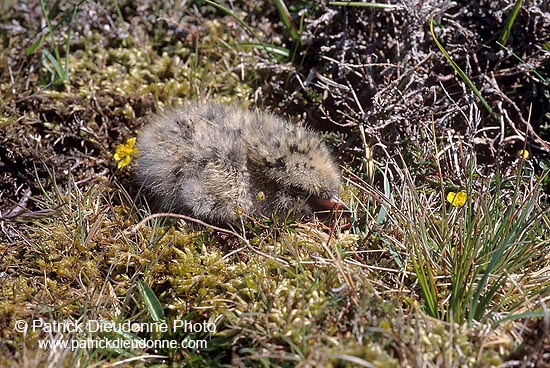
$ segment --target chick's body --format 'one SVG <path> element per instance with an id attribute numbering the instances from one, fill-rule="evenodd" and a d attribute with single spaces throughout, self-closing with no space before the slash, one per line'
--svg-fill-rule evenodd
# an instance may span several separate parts
<path id="1" fill-rule="evenodd" d="M 138 140 L 139 155 L 137 169 L 138 178 L 152 205 L 157 209 L 182 213 L 211 222 L 220 223 L 233 221 L 242 213 L 251 215 L 258 214 L 269 216 L 273 213 L 294 210 L 307 213 L 317 209 L 327 209 L 336 204 L 335 200 L 339 187 L 339 174 L 327 148 L 322 144 L 314 133 L 301 126 L 292 124 L 269 113 L 246 111 L 234 106 L 212 103 L 188 102 L 179 108 L 157 116 L 144 128 Z"/>

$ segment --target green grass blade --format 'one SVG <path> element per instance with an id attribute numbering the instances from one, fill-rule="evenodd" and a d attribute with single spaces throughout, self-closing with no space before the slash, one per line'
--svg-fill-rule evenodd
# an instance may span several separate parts
<path id="1" fill-rule="evenodd" d="M 65 63 L 64 80 L 69 80 L 69 55 L 71 39 L 72 35 L 72 31 L 71 27 L 69 27 L 68 32 L 67 39 L 65 47 Z M 72 14 L 71 13 L 70 24 L 73 21 L 77 13 L 78 8 L 81 4 L 85 2 L 87 0 L 81 0 L 81 2 L 75 5 L 74 6 Z"/>
<path id="2" fill-rule="evenodd" d="M 550 79 L 545 79 L 535 68 L 509 49 L 502 43 L 498 41 L 497 40 L 497 44 L 503 48 L 501 49 L 506 49 L 510 54 L 529 69 L 529 71 L 536 75 L 540 82 L 547 86 L 550 86 Z"/>
<path id="3" fill-rule="evenodd" d="M 399 254 L 395 249 L 390 241 L 385 238 L 382 237 L 381 240 L 386 246 L 390 254 L 396 263 L 399 267 L 399 269 L 404 271 L 407 269 L 406 268 L 401 260 L 399 256 Z"/>
<path id="4" fill-rule="evenodd" d="M 440 318 L 437 299 L 437 292 L 433 275 L 431 268 L 431 264 L 423 259 L 427 256 L 421 253 L 417 250 L 415 250 L 415 254 L 412 258 L 414 272 L 417 276 L 421 294 L 425 303 L 426 311 L 427 314 L 435 318 Z M 422 246 L 418 244 L 414 246 Z"/>
<path id="5" fill-rule="evenodd" d="M 506 21 L 505 25 L 499 38 L 497 42 L 498 43 L 502 45 L 505 45 L 509 36 L 514 23 L 516 18 L 523 3 L 523 0 L 517 0 L 513 8 Z"/>
<path id="6" fill-rule="evenodd" d="M 244 48 L 255 49 L 262 49 L 266 50 L 272 54 L 274 55 L 278 55 L 286 57 L 290 57 L 290 50 L 289 50 L 285 48 L 273 45 L 263 43 L 259 43 L 241 42 L 243 43 L 238 43 L 238 45 Z"/>
<path id="7" fill-rule="evenodd" d="M 549 311 L 539 310 L 541 311 L 532 311 L 516 314 L 511 314 L 501 319 L 496 320 L 492 325 L 493 326 L 490 327 L 495 328 L 503 322 L 510 321 L 519 320 L 517 319 L 538 318 L 550 318 L 550 314 Z"/>
<path id="8" fill-rule="evenodd" d="M 497 281 L 487 282 L 487 278 L 477 286 L 475 298 L 476 298 L 476 302 L 471 309 L 474 312 L 469 314 L 468 319 L 468 323 L 472 323 L 472 320 L 481 321 L 484 315 L 489 311 L 490 305 L 496 295 L 506 280 L 505 275 L 501 275 Z M 477 298 L 477 291 L 482 289 L 479 287 L 482 286 L 486 289 L 481 297 Z"/>
<path id="9" fill-rule="evenodd" d="M 235 12 L 228 8 L 213 1 L 209 0 L 204 0 L 206 3 L 211 5 L 220 10 L 226 14 L 232 17 L 242 26 L 263 46 L 264 50 L 269 53 L 269 51 L 265 44 L 254 30 L 252 27 L 251 27 L 238 16 Z"/>
<path id="10" fill-rule="evenodd" d="M 114 0 L 115 11 L 116 11 L 118 18 L 119 16 L 120 21 L 124 23 L 126 22 L 122 13 L 120 7 L 118 0 Z"/>
<path id="11" fill-rule="evenodd" d="M 38 40 L 33 43 L 26 49 L 25 54 L 28 56 L 32 55 L 36 50 L 42 43 L 44 40 L 46 36 L 46 34 L 43 34 Z"/>
<path id="12" fill-rule="evenodd" d="M 377 215 L 376 222 L 380 226 L 386 219 L 388 211 L 387 205 L 386 203 L 382 203 L 380 207 L 379 211 Z M 391 198 L 391 187 L 389 179 L 387 173 L 384 173 L 384 194 L 386 198 Z"/>
<path id="13" fill-rule="evenodd" d="M 433 28 L 433 17 L 430 21 L 430 30 L 433 38 L 436 44 L 444 56 L 452 67 L 466 84 L 474 93 L 482 103 L 487 110 L 494 118 L 498 118 L 480 92 L 474 84 L 469 78 L 463 70 L 454 62 L 441 43 L 440 43 L 435 35 Z"/>
<path id="14" fill-rule="evenodd" d="M 296 27 L 292 21 L 292 18 L 283 0 L 274 0 L 275 5 L 278 11 L 279 15 L 291 37 L 293 41 L 298 42 L 300 41 L 300 37 L 297 31 Z"/>
<path id="15" fill-rule="evenodd" d="M 409 225 L 409 230 L 411 235 L 410 242 L 412 246 L 411 260 L 414 272 L 416 274 L 420 288 L 420 293 L 424 302 L 425 310 L 427 314 L 435 318 L 441 318 L 438 306 L 438 293 L 433 270 L 433 265 L 429 251 L 427 247 L 430 242 L 426 228 L 421 228 L 426 224 L 420 221 L 418 223 Z M 414 236 L 414 232 L 419 229 L 418 234 Z M 418 203 L 413 206 L 419 206 Z M 418 228 L 416 225 L 420 225 Z"/>
<path id="16" fill-rule="evenodd" d="M 56 59 L 59 60 L 61 59 L 60 56 L 56 41 L 55 39 L 54 30 L 51 24 L 50 17 L 52 14 L 47 12 L 46 6 L 45 5 L 44 0 L 40 0 L 40 4 L 46 23 L 48 30 L 48 32 L 50 36 Z"/>
<path id="17" fill-rule="evenodd" d="M 503 215 L 509 220 L 508 223 L 512 224 L 509 229 L 507 223 L 500 226 L 506 226 L 505 233 L 506 235 L 491 257 L 490 261 L 484 273 L 479 282 L 471 300 L 468 321 L 470 324 L 474 319 L 479 321 L 487 307 L 489 302 L 493 295 L 496 294 L 498 288 L 504 281 L 502 276 L 495 282 L 490 284 L 488 280 L 494 271 L 498 274 L 502 274 L 502 270 L 510 267 L 506 262 L 504 255 L 507 250 L 522 244 L 519 241 L 521 237 L 521 233 L 528 227 L 529 227 L 536 216 L 530 219 L 525 218 L 533 211 L 534 204 L 531 202 L 526 205 L 520 217 L 515 220 L 513 215 Z M 482 295 L 482 292 L 489 286 L 491 288 Z M 492 242 L 496 240 L 489 240 Z"/>
<path id="18" fill-rule="evenodd" d="M 41 52 L 42 58 L 42 62 L 44 66 L 49 72 L 53 74 L 56 80 L 62 80 L 63 78 L 63 70 L 57 59 L 47 50 L 42 50 Z M 50 62 L 52 66 L 53 66 L 55 70 L 52 70 L 49 65 Z"/>
<path id="19" fill-rule="evenodd" d="M 160 302 L 152 290 L 147 284 L 142 281 L 139 281 L 138 286 L 140 293 L 142 296 L 146 306 L 154 322 L 160 322 L 164 320 L 164 312 L 160 304 Z"/>

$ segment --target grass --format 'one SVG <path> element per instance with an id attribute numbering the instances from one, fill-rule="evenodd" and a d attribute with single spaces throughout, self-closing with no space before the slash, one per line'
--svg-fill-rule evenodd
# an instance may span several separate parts
<path id="1" fill-rule="evenodd" d="M 295 46 L 292 52 L 289 48 L 278 46 L 265 42 L 260 34 L 254 30 L 251 26 L 244 21 L 242 16 L 237 14 L 232 10 L 225 6 L 217 2 L 209 0 L 205 0 L 206 3 L 220 10 L 234 19 L 257 41 L 255 42 L 236 42 L 234 47 L 249 49 L 257 49 L 262 50 L 273 57 L 277 60 L 282 62 L 287 60 L 293 63 L 296 61 L 302 47 L 301 34 L 302 31 L 296 27 L 285 3 L 281 0 L 275 0 L 274 2 L 280 19 L 283 24 L 288 36 Z"/>
<path id="2" fill-rule="evenodd" d="M 73 36 L 68 35 L 64 62 L 54 36 L 42 41 L 67 77 L 64 90 L 43 90 L 16 97 L 11 91 L 26 93 L 23 85 L 39 86 L 42 61 L 33 51 L 25 56 L 35 73 L 17 74 L 12 53 L 3 52 L 13 75 L 0 75 L 5 98 L 2 104 L 0 163 L 6 169 L 0 189 L 1 208 L 0 279 L 0 366 L 260 366 L 492 367 L 546 359 L 540 352 L 550 346 L 544 324 L 550 317 L 548 175 L 545 157 L 530 138 L 515 144 L 512 127 L 497 128 L 503 135 L 484 135 L 496 127 L 483 125 L 468 83 L 461 76 L 449 85 L 441 82 L 448 71 L 454 43 L 445 41 L 445 49 L 430 49 L 417 60 L 413 54 L 393 58 L 391 45 L 383 50 L 389 61 L 383 65 L 360 59 L 351 41 L 340 42 L 337 25 L 346 20 L 358 39 L 367 39 L 360 26 L 369 3 L 344 2 L 346 18 L 331 11 L 338 6 L 274 3 L 269 14 L 258 14 L 252 3 L 243 5 L 247 22 L 223 2 L 204 1 L 190 7 L 169 9 L 145 2 L 142 7 L 163 20 L 150 22 L 128 5 L 115 1 L 109 9 L 87 1 L 72 8 Z M 118 167 L 113 153 L 136 135 L 150 112 L 191 98 L 204 97 L 250 105 L 263 103 L 277 111 L 276 92 L 282 70 L 288 81 L 302 79 L 286 96 L 285 104 L 304 108 L 292 118 L 306 116 L 313 126 L 318 108 L 363 122 L 324 136 L 344 166 L 342 197 L 353 211 L 330 222 L 247 219 L 239 229 L 216 228 L 181 215 L 152 214 L 139 203 L 138 188 L 133 188 L 132 155 L 123 152 L 124 164 Z M 102 14 L 110 15 L 100 20 L 126 23 L 131 31 L 122 39 L 92 29 L 98 18 L 82 18 L 84 14 Z M 495 165 L 486 164 L 488 141 L 514 142 L 508 150 L 501 147 Z M 395 8 L 383 19 L 392 26 L 379 37 L 394 33 L 407 14 Z M 59 37 L 63 22 L 56 28 L 43 5 L 41 16 L 48 18 L 48 34 Z M 438 92 L 423 102 L 433 111 L 429 118 L 416 114 L 425 107 L 413 98 Z M 467 200 L 462 206 L 447 200 L 449 192 L 466 192 Z M 426 62 L 438 83 L 423 90 Z M 55 322 L 86 327 L 57 331 L 43 327 Z M 371 83 L 357 89 L 356 81 L 375 83 L 379 93 L 367 99 Z M 531 63 L 508 39 L 507 45 L 516 57 Z M 416 53 L 437 41 L 409 45 Z M 322 64 L 316 52 L 341 62 Z M 283 32 L 271 42 L 263 32 Z M 316 76 L 334 82 L 324 89 Z M 59 343 L 55 348 L 40 348 L 46 341 Z M 331 44 L 318 31 L 320 26 L 331 37 Z M 310 73 L 311 58 L 318 58 L 314 73 Z M 340 55 L 336 45 L 352 45 Z M 282 59 L 272 54 L 278 49 L 287 52 Z M 300 44 L 303 37 L 316 41 L 310 45 Z M 215 7 L 222 13 L 205 17 Z M 26 330 L 17 329 L 20 321 L 28 324 Z M 499 113 L 508 105 L 495 103 Z M 90 25 L 90 35 L 78 27 Z M 516 156 L 518 148 L 531 155 Z M 330 15 L 330 28 L 322 21 Z M 508 106 L 508 117 L 517 110 Z"/>
<path id="3" fill-rule="evenodd" d="M 101 194 L 105 190 L 95 186 L 85 193 L 74 182 L 68 189 L 45 190 L 41 209 L 59 212 L 25 226 L 30 244 L 26 258 L 19 258 L 17 248 L 9 251 L 7 264 L 17 261 L 21 275 L 48 275 L 47 287 L 33 286 L 51 320 L 119 325 L 112 332 L 80 333 L 46 336 L 40 331 L 27 336 L 14 337 L 13 344 L 36 344 L 39 339 L 83 341 L 86 336 L 107 341 L 126 341 L 133 348 L 58 350 L 54 356 L 66 364 L 89 364 L 108 361 L 177 362 L 200 365 L 220 364 L 232 350 L 244 365 L 269 364 L 282 365 L 308 362 L 398 366 L 387 346 L 412 346 L 399 352 L 404 360 L 416 350 L 436 354 L 454 341 L 466 357 L 453 348 L 448 354 L 450 360 L 475 359 L 479 353 L 489 361 L 497 359 L 488 347 L 478 349 L 466 338 L 478 324 L 492 326 L 496 332 L 514 326 L 514 318 L 543 317 L 549 289 L 547 251 L 548 216 L 532 202 L 536 187 L 520 193 L 515 187 L 525 187 L 516 177 L 481 180 L 476 191 L 475 179 L 466 190 L 470 199 L 464 207 L 449 209 L 438 192 L 428 196 L 410 183 L 388 197 L 356 178 L 351 178 L 360 201 L 355 216 L 359 219 L 372 201 L 371 214 L 377 215 L 383 203 L 388 210 L 385 224 L 379 225 L 375 234 L 328 228 L 320 223 L 251 225 L 242 235 L 235 234 L 233 249 L 209 229 L 190 231 L 185 224 L 160 224 L 152 217 L 135 226 L 143 212 L 128 203 L 113 206 L 113 198 Z M 127 329 L 131 326 L 151 326 L 161 322 L 171 327 L 184 320 L 194 324 L 213 323 L 213 333 L 201 331 L 189 334 L 173 329 L 142 332 Z M 152 341 L 200 341 L 206 337 L 209 348 L 198 351 L 166 347 L 152 351 L 144 346 Z M 12 279 L 6 300 L 28 299 L 23 292 L 26 276 Z M 53 361 L 40 350 L 25 356 L 30 361 Z M 442 340 L 424 345 L 418 338 L 418 333 Z M 55 299 L 66 300 L 61 308 L 49 309 Z M 390 253 L 392 248 L 405 265 L 402 269 Z M 424 320 L 414 333 L 409 324 L 418 319 Z M 536 274 L 524 274 L 525 269 L 538 270 Z M 512 189 L 505 188 L 510 178 Z"/>
<path id="4" fill-rule="evenodd" d="M 496 119 L 499 117 L 494 113 L 492 108 L 475 85 L 464 71 L 460 67 L 451 57 L 437 38 L 434 32 L 433 23 L 433 18 L 430 22 L 430 31 L 434 41 L 441 52 L 450 65 L 460 77 L 464 81 L 468 87 L 478 98 L 489 113 Z"/>
<path id="5" fill-rule="evenodd" d="M 498 39 L 497 43 L 503 45 L 505 45 L 509 37 L 511 31 L 513 27 L 515 21 L 523 3 L 523 0 L 517 0 L 515 3 L 513 8 L 511 12 L 508 16 L 501 34 Z"/>
<path id="6" fill-rule="evenodd" d="M 474 167 L 463 168 L 467 181 L 464 189 L 468 197 L 465 206 L 455 209 L 443 200 L 444 196 L 427 198 L 410 185 L 410 205 L 400 211 L 406 211 L 405 218 L 398 219 L 413 246 L 410 252 L 413 269 L 418 278 L 426 311 L 430 316 L 458 323 L 491 322 L 497 321 L 503 316 L 515 314 L 515 309 L 499 309 L 513 305 L 519 309 L 526 300 L 531 305 L 537 305 L 540 297 L 550 286 L 547 281 L 532 283 L 527 275 L 522 275 L 521 270 L 530 267 L 543 270 L 548 268 L 545 256 L 549 243 L 545 240 L 550 222 L 545 208 L 539 205 L 541 190 L 539 186 L 529 187 L 529 183 L 533 181 L 533 172 L 524 172 L 523 161 L 518 161 L 515 176 L 504 179 L 499 171 L 487 178 L 478 178 Z M 544 316 L 543 305 L 539 305 L 539 316 Z M 433 213 L 426 213 L 423 208 L 432 208 Z M 441 194 L 446 190 L 442 179 Z"/>
<path id="7" fill-rule="evenodd" d="M 40 5 L 46 24 L 53 49 L 53 54 L 49 51 L 43 48 L 40 52 L 42 64 L 48 72 L 50 76 L 49 85 L 55 85 L 62 84 L 68 81 L 69 77 L 69 52 L 71 44 L 71 35 L 72 31 L 70 27 L 66 38 L 65 49 L 65 58 L 63 62 L 56 39 L 56 33 L 51 21 L 52 14 L 55 11 L 48 11 L 46 4 L 44 0 L 40 0 Z M 27 54 L 32 54 L 40 46 L 44 39 L 44 37 L 42 37 L 26 50 Z M 71 24 L 78 10 L 78 6 L 83 2 L 79 4 L 74 4 L 72 13 L 68 23 Z"/>

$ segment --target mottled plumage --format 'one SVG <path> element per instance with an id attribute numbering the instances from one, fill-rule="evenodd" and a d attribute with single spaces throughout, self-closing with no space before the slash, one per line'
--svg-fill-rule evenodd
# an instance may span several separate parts
<path id="1" fill-rule="evenodd" d="M 232 222 L 241 214 L 270 216 L 274 212 L 296 211 L 300 213 L 310 213 L 316 210 L 344 207 L 337 197 L 339 186 L 339 174 L 327 148 L 312 131 L 268 113 L 244 110 L 238 107 L 213 103 L 188 102 L 181 107 L 153 117 L 138 138 L 139 155 L 137 169 L 138 178 L 151 205 L 158 210 L 178 212 L 210 222 L 219 223 Z"/>

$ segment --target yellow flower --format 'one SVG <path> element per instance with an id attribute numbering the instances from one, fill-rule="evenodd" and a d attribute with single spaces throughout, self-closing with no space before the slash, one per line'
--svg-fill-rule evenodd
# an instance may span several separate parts
<path id="1" fill-rule="evenodd" d="M 118 162 L 117 166 L 119 170 L 120 169 L 126 167 L 130 162 L 132 157 L 136 157 L 138 150 L 136 146 L 135 148 L 136 138 L 134 137 L 128 139 L 125 144 L 121 144 L 118 146 L 114 155 L 114 159 Z"/>
<path id="2" fill-rule="evenodd" d="M 452 206 L 457 207 L 462 207 L 466 203 L 467 197 L 467 193 L 463 191 L 461 191 L 457 193 L 455 192 L 449 192 L 447 196 L 447 201 L 451 203 Z"/>
<path id="3" fill-rule="evenodd" d="M 263 191 L 259 191 L 256 195 L 256 199 L 260 202 L 266 201 L 265 200 L 266 197 L 264 192 Z"/>
<path id="4" fill-rule="evenodd" d="M 517 153 L 518 157 L 522 158 L 526 160 L 529 159 L 530 155 L 528 151 L 526 150 L 519 150 Z"/>

